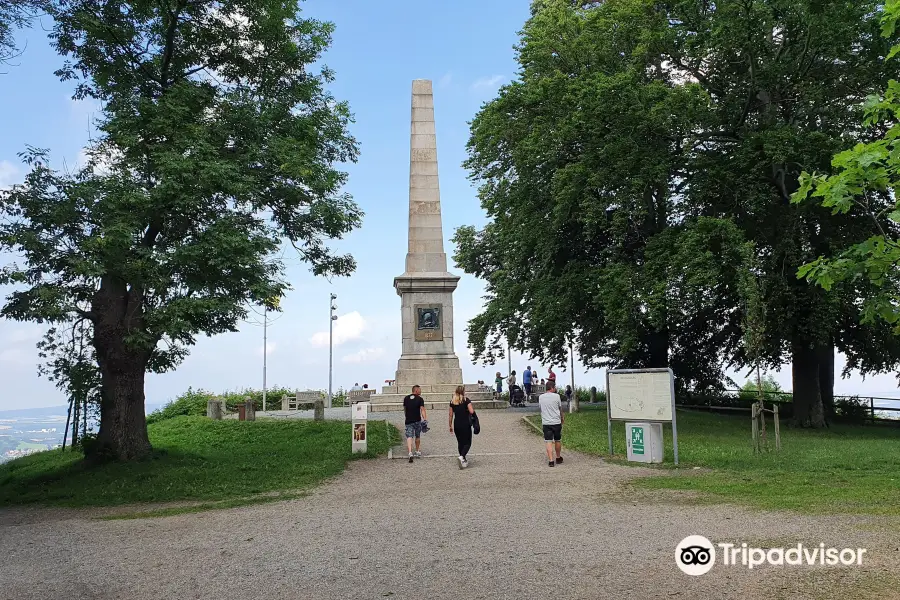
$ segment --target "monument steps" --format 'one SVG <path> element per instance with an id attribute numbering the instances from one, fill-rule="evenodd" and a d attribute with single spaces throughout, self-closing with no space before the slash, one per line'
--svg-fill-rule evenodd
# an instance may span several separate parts
<path id="1" fill-rule="evenodd" d="M 403 410 L 402 402 L 408 394 L 389 394 L 372 395 L 369 399 L 370 412 L 376 412 L 399 411 Z M 500 409 L 509 407 L 507 402 L 494 400 L 491 392 L 467 392 L 466 396 L 472 401 L 476 411 L 484 409 Z M 447 408 L 452 398 L 452 393 L 427 393 L 423 391 L 422 396 L 425 401 L 425 410 L 439 410 L 442 417 L 446 417 Z"/>

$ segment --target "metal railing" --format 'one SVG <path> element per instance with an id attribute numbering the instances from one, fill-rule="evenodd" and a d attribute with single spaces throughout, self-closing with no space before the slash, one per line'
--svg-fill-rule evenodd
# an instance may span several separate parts
<path id="1" fill-rule="evenodd" d="M 682 408 L 707 408 L 717 410 L 728 410 L 750 412 L 752 403 L 757 401 L 758 396 L 755 391 L 737 390 L 725 390 L 722 395 L 710 395 L 682 393 L 676 397 L 676 406 Z M 859 395 L 834 395 L 835 408 L 841 410 L 841 402 L 868 409 L 867 420 L 874 421 L 881 419 L 895 420 L 900 419 L 900 398 L 893 398 Z M 764 402 L 786 405 L 792 404 L 793 399 L 793 392 L 767 392 L 763 391 Z M 734 406 L 729 404 L 739 404 L 746 402 L 748 406 Z M 897 404 L 897 406 L 884 405 L 887 403 Z M 699 403 L 695 400 L 708 400 Z"/>

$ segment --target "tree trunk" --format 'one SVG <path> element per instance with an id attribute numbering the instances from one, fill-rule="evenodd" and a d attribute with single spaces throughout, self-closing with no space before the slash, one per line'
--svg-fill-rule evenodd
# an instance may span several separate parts
<path id="1" fill-rule="evenodd" d="M 662 330 L 656 331 L 651 331 L 649 335 L 648 345 L 649 355 L 649 368 L 664 368 L 669 366 L 669 336 L 668 327 Z"/>
<path id="2" fill-rule="evenodd" d="M 113 368 L 101 362 L 101 399 L 100 426 L 96 443 L 91 445 L 88 459 L 93 461 L 114 460 L 134 460 L 142 458 L 149 454 L 152 449 L 148 438 L 145 409 L 144 383 L 146 363 L 138 360 L 125 361 Z"/>
<path id="3" fill-rule="evenodd" d="M 71 448 L 76 449 L 78 445 L 79 434 L 80 412 L 80 403 L 76 398 L 73 402 L 73 416 L 72 439 Z"/>
<path id="4" fill-rule="evenodd" d="M 795 340 L 792 344 L 793 416 L 794 424 L 801 427 L 822 428 L 825 424 L 820 385 L 819 357 L 817 351 L 802 340 Z"/>
<path id="5" fill-rule="evenodd" d="M 832 421 L 835 412 L 834 401 L 834 355 L 835 349 L 833 340 L 829 340 L 828 344 L 821 346 L 818 350 L 819 374 L 820 390 L 824 413 L 826 421 Z"/>
<path id="6" fill-rule="evenodd" d="M 88 448 L 87 459 L 92 462 L 111 460 L 136 460 L 147 456 L 152 450 L 148 437 L 145 410 L 144 379 L 150 355 L 149 350 L 125 342 L 128 336 L 138 332 L 143 333 L 142 296 L 140 291 L 128 289 L 124 282 L 109 277 L 103 279 L 92 303 L 92 311 L 96 316 L 93 341 L 101 378 L 101 391 L 100 424 L 97 441 Z"/>

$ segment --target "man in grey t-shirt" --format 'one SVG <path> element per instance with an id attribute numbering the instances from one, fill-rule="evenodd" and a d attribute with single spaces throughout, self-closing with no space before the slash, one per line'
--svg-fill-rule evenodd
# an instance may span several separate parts
<path id="1" fill-rule="evenodd" d="M 554 467 L 557 463 L 562 465 L 563 461 L 561 454 L 561 434 L 563 422 L 563 414 L 561 410 L 561 399 L 556 390 L 556 384 L 554 380 L 549 380 L 546 385 L 547 391 L 539 396 L 539 403 L 541 414 L 542 426 L 549 466 Z M 555 446 L 555 461 L 554 458 L 554 444 Z"/>

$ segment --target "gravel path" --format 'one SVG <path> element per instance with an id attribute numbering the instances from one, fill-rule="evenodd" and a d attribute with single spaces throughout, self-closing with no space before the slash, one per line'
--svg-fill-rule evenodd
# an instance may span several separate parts
<path id="1" fill-rule="evenodd" d="M 843 598 L 897 598 L 900 580 L 900 523 L 895 519 L 798 516 L 755 512 L 724 506 L 693 506 L 668 493 L 629 495 L 620 484 L 649 470 L 606 464 L 597 458 L 564 452 L 565 464 L 550 469 L 543 458 L 540 440 L 526 429 L 519 414 L 503 411 L 482 411 L 482 434 L 475 437 L 470 469 L 459 471 L 454 458 L 438 458 L 434 454 L 455 454 L 455 439 L 446 431 L 446 415 L 429 414 L 432 430 L 422 438 L 426 457 L 413 463 L 382 459 L 353 462 L 347 472 L 302 500 L 157 519 L 98 521 L 81 512 L 40 509 L 0 511 L 0 599 L 142 599 L 453 598 L 685 598 Z M 689 534 L 701 534 L 717 542 L 744 542 L 761 546 L 806 544 L 869 549 L 863 568 L 739 568 L 718 566 L 702 577 L 685 576 L 674 566 L 675 545 Z"/>

